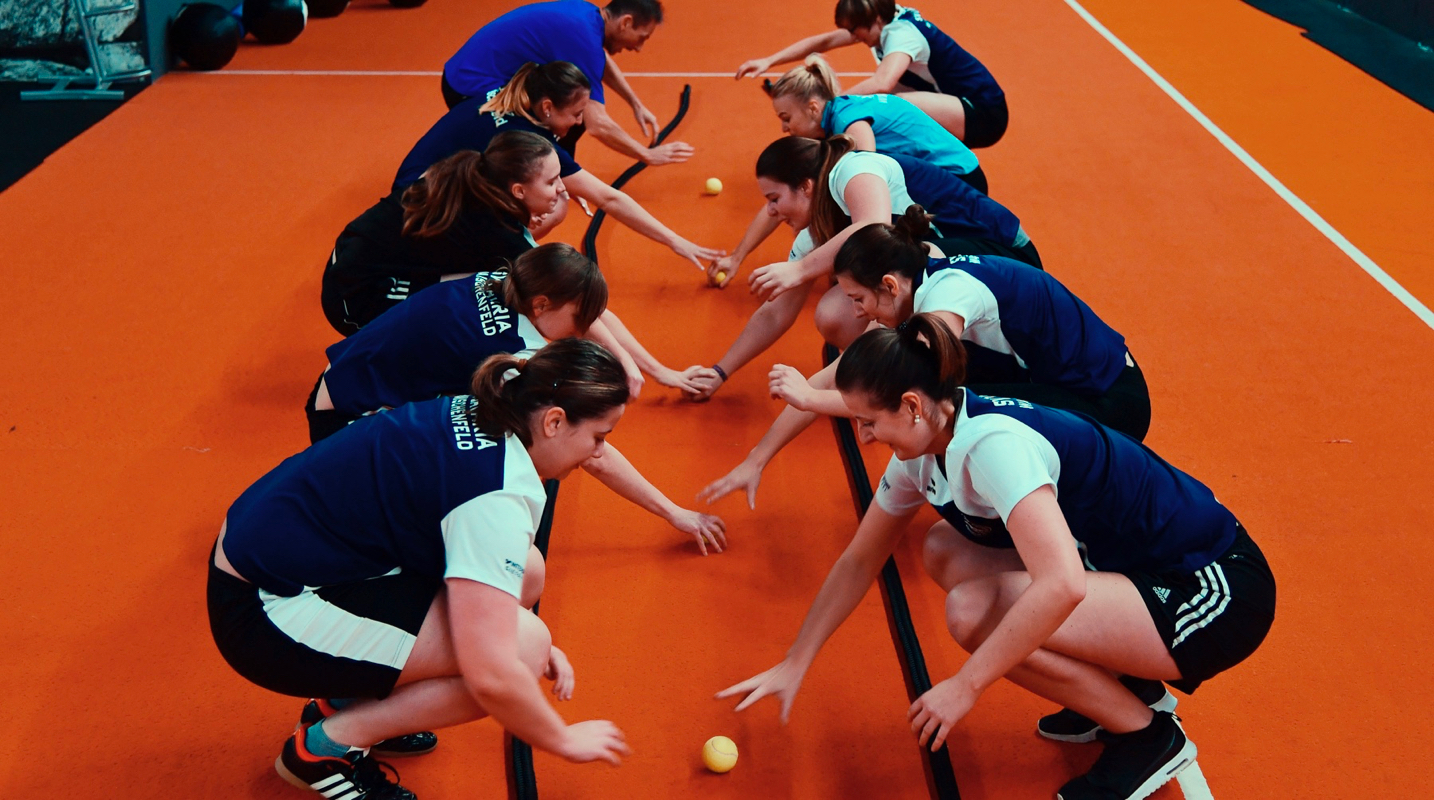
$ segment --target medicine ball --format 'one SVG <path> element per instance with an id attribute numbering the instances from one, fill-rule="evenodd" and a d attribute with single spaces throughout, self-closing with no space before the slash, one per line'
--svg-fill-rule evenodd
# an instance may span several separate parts
<path id="1" fill-rule="evenodd" d="M 330 18 L 339 16 L 349 5 L 349 0 L 306 0 L 309 10 L 309 16 L 313 18 Z"/>
<path id="2" fill-rule="evenodd" d="M 412 8 L 420 6 L 424 4 L 427 0 L 389 0 L 392 6 L 399 8 Z"/>
<path id="3" fill-rule="evenodd" d="M 211 3 L 197 3 L 182 6 L 171 25 L 170 40 L 172 51 L 177 58 L 193 69 L 200 70 L 216 70 L 226 65 L 236 53 L 243 34 L 239 24 L 224 7 Z"/>
<path id="4" fill-rule="evenodd" d="M 242 20 L 244 29 L 262 44 L 285 44 L 291 42 L 304 30 L 308 14 L 308 10 L 304 0 L 246 0 L 242 6 Z"/>

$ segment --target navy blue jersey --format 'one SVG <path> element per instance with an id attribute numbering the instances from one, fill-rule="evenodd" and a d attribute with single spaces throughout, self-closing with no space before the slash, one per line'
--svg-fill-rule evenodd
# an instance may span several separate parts
<path id="1" fill-rule="evenodd" d="M 966 320 L 962 338 L 989 349 L 1014 356 L 1020 366 L 1030 371 L 1031 382 L 1064 387 L 1080 395 L 1104 395 L 1130 363 L 1124 337 L 1100 319 L 1091 309 L 1050 274 L 1013 259 L 996 256 L 961 255 L 929 260 L 926 270 L 913 281 L 913 313 L 947 311 Z"/>
<path id="2" fill-rule="evenodd" d="M 482 97 L 475 97 L 457 104 L 435 123 L 414 146 L 402 162 L 393 185 L 395 190 L 404 188 L 418 179 L 432 165 L 463 150 L 483 151 L 495 136 L 506 131 L 517 130 L 535 133 L 554 143 L 560 163 L 560 176 L 567 177 L 582 169 L 567 151 L 556 145 L 558 138 L 552 133 L 520 115 L 502 115 L 479 110 L 486 100 Z"/>
<path id="3" fill-rule="evenodd" d="M 915 157 L 901 154 L 890 154 L 901 167 L 909 197 L 936 217 L 935 224 L 941 236 L 986 239 L 1007 246 L 1022 246 L 1027 240 L 1021 231 L 1021 223 L 1014 213 L 948 171 Z M 899 216 L 906 210 L 893 207 L 893 216 Z"/>
<path id="4" fill-rule="evenodd" d="M 828 135 L 843 134 L 854 122 L 867 121 L 874 131 L 876 152 L 889 155 L 905 155 L 924 160 L 958 175 L 969 174 L 979 168 L 979 159 L 965 144 L 910 102 L 896 95 L 878 94 L 840 96 L 827 103 L 823 111 L 821 126 Z"/>
<path id="5" fill-rule="evenodd" d="M 272 595 L 295 596 L 305 589 L 359 581 L 403 571 L 436 578 L 465 578 L 485 583 L 519 597 L 525 560 L 546 500 L 542 483 L 523 445 L 513 436 L 493 440 L 471 426 L 468 416 L 473 397 L 440 398 L 365 418 L 285 461 L 244 491 L 228 511 L 223 548 L 238 574 Z"/>
<path id="6" fill-rule="evenodd" d="M 1021 400 L 980 396 L 962 388 L 955 399 L 960 404 L 954 436 L 942 460 L 928 455 L 902 462 L 894 457 L 881 481 L 875 500 L 890 514 L 905 515 L 928 501 L 960 532 L 974 542 L 995 547 L 1013 547 L 1005 524 L 1017 503 L 1042 486 L 1053 486 L 1066 522 L 1089 568 L 1117 572 L 1168 570 L 1194 572 L 1210 564 L 1230 547 L 1236 537 L 1236 519 L 1203 484 L 1176 468 L 1137 441 L 1080 414 L 1038 406 Z"/>
<path id="7" fill-rule="evenodd" d="M 958 45 L 952 38 L 926 19 L 915 9 L 900 7 L 892 22 L 883 28 L 879 46 L 873 49 L 878 61 L 893 52 L 905 52 L 912 56 L 912 63 L 900 79 L 901 84 L 918 91 L 933 91 L 965 98 L 981 105 L 998 103 L 1004 100 L 1004 93 L 987 68 L 977 59 Z"/>
<path id="8" fill-rule="evenodd" d="M 527 62 L 544 64 L 555 61 L 565 61 L 574 64 L 590 82 L 592 100 L 604 102 L 602 79 L 606 66 L 606 52 L 603 45 L 605 26 L 601 10 L 582 0 L 558 0 L 557 2 L 529 3 L 499 16 L 480 28 L 444 66 L 444 76 L 452 88 L 468 97 L 481 97 L 491 90 L 501 87 Z"/>
<path id="9" fill-rule="evenodd" d="M 409 299 L 384 312 L 357 332 L 327 349 L 330 366 L 324 378 L 334 409 L 353 416 L 445 395 L 470 392 L 472 374 L 487 357 L 499 353 L 517 354 L 541 348 L 546 342 L 528 318 L 505 305 L 499 295 L 487 287 L 491 279 L 503 278 L 503 273 L 479 273 L 472 277 L 445 282 L 420 290 Z"/>

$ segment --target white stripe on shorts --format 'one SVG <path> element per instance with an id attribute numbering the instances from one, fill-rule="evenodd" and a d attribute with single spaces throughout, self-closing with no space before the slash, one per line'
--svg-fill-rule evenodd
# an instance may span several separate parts
<path id="1" fill-rule="evenodd" d="M 1202 584 L 1201 597 L 1208 592 L 1212 595 L 1199 609 L 1177 621 L 1175 631 L 1177 635 L 1170 645 L 1171 649 L 1182 643 L 1188 636 L 1212 623 L 1226 609 L 1231 598 L 1230 588 L 1224 576 L 1222 567 L 1217 563 L 1209 566 L 1196 573 Z"/>
<path id="2" fill-rule="evenodd" d="M 356 615 L 326 601 L 307 587 L 302 593 L 291 597 L 278 596 L 260 589 L 259 594 L 265 614 L 277 628 L 296 642 L 328 655 L 373 663 L 401 670 L 406 662 L 416 641 L 415 636 L 395 626 Z"/>

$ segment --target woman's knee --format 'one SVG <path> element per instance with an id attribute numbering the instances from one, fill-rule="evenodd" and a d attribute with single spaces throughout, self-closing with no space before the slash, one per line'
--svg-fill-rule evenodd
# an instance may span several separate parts
<path id="1" fill-rule="evenodd" d="M 532 609 L 538 601 L 544 588 L 546 567 L 545 562 L 541 554 L 535 546 L 530 546 L 525 568 L 520 595 L 520 605 L 526 609 Z"/>
<path id="2" fill-rule="evenodd" d="M 987 637 L 995 621 L 999 621 L 1000 615 L 996 610 L 999 588 L 993 579 L 980 579 L 960 583 L 949 592 L 946 599 L 946 619 L 949 632 L 961 647 L 972 653 Z"/>
<path id="3" fill-rule="evenodd" d="M 551 633 L 543 621 L 527 609 L 519 609 L 518 641 L 520 658 L 536 675 L 541 676 L 546 670 L 552 644 Z"/>
<path id="4" fill-rule="evenodd" d="M 816 326 L 825 340 L 840 349 L 845 349 L 867 328 L 868 321 L 857 317 L 854 306 L 850 299 L 834 287 L 826 293 L 818 303 L 815 313 Z"/>

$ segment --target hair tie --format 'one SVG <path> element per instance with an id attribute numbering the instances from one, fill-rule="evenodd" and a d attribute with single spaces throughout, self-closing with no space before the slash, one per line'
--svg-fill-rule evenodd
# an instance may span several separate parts
<path id="1" fill-rule="evenodd" d="M 905 320 L 899 323 L 898 323 L 895 329 L 899 334 L 906 331 L 908 326 L 909 320 Z"/>

